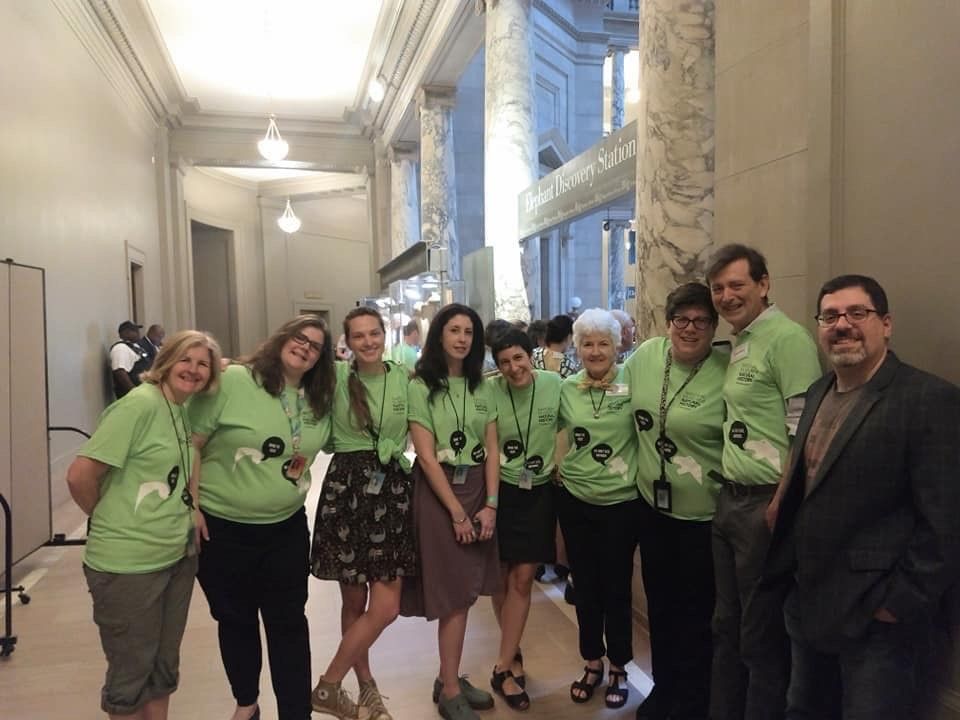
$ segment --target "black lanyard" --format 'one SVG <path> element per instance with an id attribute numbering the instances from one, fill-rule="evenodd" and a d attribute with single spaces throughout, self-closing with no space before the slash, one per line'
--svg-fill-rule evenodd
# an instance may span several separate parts
<path id="1" fill-rule="evenodd" d="M 371 436 L 373 441 L 373 449 L 377 451 L 383 422 L 386 394 L 390 368 L 387 363 L 383 363 L 384 369 L 383 385 L 378 425 L 375 429 L 372 423 L 372 416 L 371 416 L 366 429 Z M 354 368 L 354 372 L 368 394 L 369 390 L 360 378 L 358 371 Z"/>
<path id="2" fill-rule="evenodd" d="M 508 382 L 507 388 L 516 425 L 522 448 L 524 465 L 526 463 L 528 452 L 528 441 L 530 437 L 535 396 L 535 377 L 533 380 L 527 426 L 527 439 L 525 440 L 522 433 L 515 405 L 511 387 Z"/>
<path id="3" fill-rule="evenodd" d="M 184 487 L 181 497 L 182 502 L 190 509 L 194 508 L 193 498 L 189 491 L 190 447 L 191 436 L 183 414 L 183 407 L 180 406 L 179 411 L 184 437 L 181 439 L 170 401 L 166 397 L 161 383 L 158 388 L 166 403 L 177 441 L 178 455 L 181 464 L 184 480 Z M 177 482 L 170 486 L 168 478 L 169 498 L 173 493 Z M 186 457 L 183 456 L 186 451 Z"/>
<path id="4" fill-rule="evenodd" d="M 463 425 L 461 428 L 460 419 L 460 415 L 456 412 L 455 404 L 450 393 L 449 378 L 447 381 L 447 385 L 445 389 L 446 396 L 450 403 L 455 415 L 457 431 L 464 436 L 464 446 L 465 448 L 465 439 L 466 417 L 467 381 L 464 377 L 463 398 Z M 456 450 L 456 456 L 459 457 L 463 449 L 461 448 Z"/>
<path id="5" fill-rule="evenodd" d="M 606 387 L 603 389 L 599 403 L 600 404 L 594 404 L 593 387 L 589 387 L 589 392 L 591 404 L 593 408 L 593 415 L 594 419 L 600 419 L 600 411 L 605 398 L 607 391 Z"/>
<path id="6" fill-rule="evenodd" d="M 661 481 L 666 481 L 665 470 L 665 451 L 664 444 L 666 440 L 666 423 L 668 411 L 677 398 L 698 373 L 706 358 L 699 361 L 693 368 L 678 390 L 668 402 L 667 397 L 669 389 L 670 373 L 672 365 L 672 352 L 668 350 L 665 366 L 659 409 L 659 417 L 660 431 L 659 435 L 660 475 Z"/>

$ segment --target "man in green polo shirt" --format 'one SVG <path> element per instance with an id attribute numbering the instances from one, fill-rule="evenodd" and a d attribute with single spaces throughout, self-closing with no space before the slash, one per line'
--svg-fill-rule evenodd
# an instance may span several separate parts
<path id="1" fill-rule="evenodd" d="M 399 364 L 404 365 L 409 372 L 413 372 L 418 358 L 418 347 L 420 343 L 420 330 L 416 320 L 412 320 L 403 326 L 403 341 L 393 347 L 392 359 Z"/>
<path id="2" fill-rule="evenodd" d="M 712 720 L 782 720 L 789 674 L 789 645 L 783 624 L 782 598 L 768 593 L 755 593 L 770 537 L 764 514 L 776 491 L 802 409 L 806 390 L 821 374 L 816 347 L 809 333 L 768 300 L 770 285 L 765 258 L 757 250 L 743 245 L 726 245 L 716 252 L 706 273 L 716 311 L 733 327 L 733 345 L 723 391 L 726 408 L 722 462 L 724 482 L 713 523 L 713 546 L 716 595 L 711 706 Z"/>

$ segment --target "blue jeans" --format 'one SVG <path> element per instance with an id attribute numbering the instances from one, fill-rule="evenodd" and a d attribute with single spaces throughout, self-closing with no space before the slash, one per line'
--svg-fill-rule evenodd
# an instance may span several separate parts
<path id="1" fill-rule="evenodd" d="M 917 717 L 916 705 L 930 638 L 930 627 L 924 623 L 891 623 L 872 622 L 864 636 L 848 642 L 838 653 L 824 653 L 811 646 L 803 636 L 796 610 L 788 600 L 785 610 L 786 628 L 791 640 L 792 670 L 787 697 L 786 720 L 900 720 Z"/>

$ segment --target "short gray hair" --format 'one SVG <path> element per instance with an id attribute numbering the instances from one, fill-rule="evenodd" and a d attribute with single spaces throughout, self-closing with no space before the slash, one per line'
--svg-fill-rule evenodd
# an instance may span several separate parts
<path id="1" fill-rule="evenodd" d="M 574 346 L 579 349 L 582 340 L 585 335 L 600 333 L 606 333 L 615 347 L 620 344 L 621 325 L 610 311 L 600 308 L 590 308 L 579 315 L 573 325 Z"/>

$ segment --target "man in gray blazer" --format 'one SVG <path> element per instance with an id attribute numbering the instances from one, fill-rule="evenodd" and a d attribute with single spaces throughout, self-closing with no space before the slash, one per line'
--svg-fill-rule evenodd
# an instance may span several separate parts
<path id="1" fill-rule="evenodd" d="M 833 370 L 809 388 L 790 463 L 768 518 L 775 526 L 764 570 L 764 588 L 790 582 L 785 617 L 792 648 L 792 669 L 786 718 L 903 719 L 917 717 L 914 706 L 929 643 L 932 620 L 945 591 L 960 575 L 960 388 L 901 362 L 887 346 L 893 327 L 884 290 L 873 278 L 847 274 L 824 284 L 818 297 L 818 340 Z"/>

